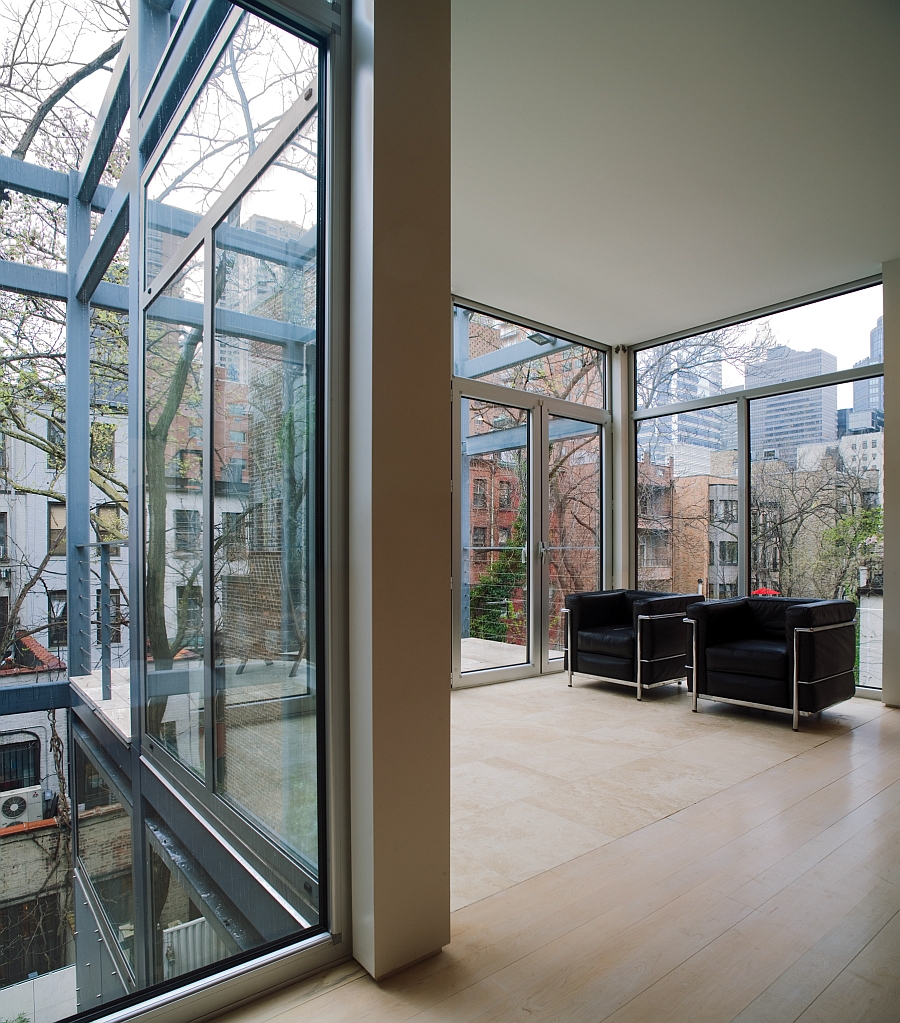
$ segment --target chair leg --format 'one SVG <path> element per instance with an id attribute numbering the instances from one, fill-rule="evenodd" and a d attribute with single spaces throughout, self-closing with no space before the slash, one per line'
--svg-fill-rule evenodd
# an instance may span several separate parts
<path id="1" fill-rule="evenodd" d="M 571 635 L 571 629 L 570 612 L 568 608 L 563 608 L 561 613 L 565 616 L 565 659 L 567 674 L 567 681 L 568 687 L 572 687 L 573 683 L 573 677 Z"/>
<path id="2" fill-rule="evenodd" d="M 692 632 L 692 663 L 691 668 L 692 690 L 692 712 L 698 713 L 698 698 L 697 675 L 698 654 L 697 625 L 696 621 L 691 620 Z"/>
<path id="3" fill-rule="evenodd" d="M 636 669 L 635 673 L 636 681 L 636 693 L 638 702 L 642 700 L 642 623 L 643 619 L 639 616 L 636 623 L 637 627 L 636 642 Z"/>
<path id="4" fill-rule="evenodd" d="M 793 651 L 794 655 L 792 689 L 792 728 L 795 732 L 799 731 L 799 634 L 795 629 L 793 639 Z"/>

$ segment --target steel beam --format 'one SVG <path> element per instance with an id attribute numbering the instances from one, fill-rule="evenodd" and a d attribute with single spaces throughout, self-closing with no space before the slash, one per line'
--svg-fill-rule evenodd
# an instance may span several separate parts
<path id="1" fill-rule="evenodd" d="M 68 298 L 68 282 L 66 273 L 0 259 L 0 290 L 11 291 L 65 302 Z M 128 287 L 101 281 L 97 286 L 91 299 L 91 305 L 117 312 L 128 313 Z"/>
<path id="2" fill-rule="evenodd" d="M 64 204 L 69 202 L 68 179 L 67 174 L 31 163 L 0 155 L 0 188 Z M 114 189 L 100 184 L 91 200 L 91 209 L 102 212 L 106 209 Z"/>
<path id="3" fill-rule="evenodd" d="M 128 289 L 125 285 L 117 285 L 109 282 L 101 281 L 97 286 L 91 298 L 91 305 L 97 307 L 127 314 L 129 313 Z"/>
<path id="4" fill-rule="evenodd" d="M 91 671 L 90 535 L 90 305 L 79 298 L 75 287 L 76 271 L 90 242 L 90 213 L 88 203 L 78 200 L 79 173 L 73 170 L 69 175 L 70 191 L 67 218 L 67 261 L 68 297 L 66 313 L 66 549 L 68 608 L 68 665 L 70 676 L 88 675 Z"/>
<path id="5" fill-rule="evenodd" d="M 469 456 L 498 452 L 506 450 L 524 449 L 527 443 L 527 426 L 522 426 L 465 437 L 463 444 L 463 454 Z M 558 419 L 549 424 L 549 442 L 582 437 L 597 436 L 600 429 L 599 424 L 562 419 Z"/>
<path id="6" fill-rule="evenodd" d="M 168 50 L 145 90 L 141 90 L 138 107 L 141 130 L 138 136 L 132 136 L 132 146 L 138 150 L 143 161 L 150 156 L 172 118 L 220 30 L 234 9 L 226 0 L 213 0 L 208 4 L 196 4 L 188 13 L 177 35 L 169 42 Z M 236 24 L 240 12 L 236 12 L 232 15 Z"/>
<path id="7" fill-rule="evenodd" d="M 61 203 L 67 203 L 69 196 L 69 186 L 67 174 L 21 160 L 17 160 L 7 156 L 0 156 L 0 186 L 13 191 Z"/>
<path id="8" fill-rule="evenodd" d="M 67 301 L 67 277 L 65 273 L 5 260 L 0 260 L 0 289 L 38 297 L 43 297 L 63 301 Z"/>
<path id="9" fill-rule="evenodd" d="M 0 716 L 38 712 L 54 709 L 68 708 L 71 704 L 70 688 L 68 681 L 56 681 L 52 682 L 32 682 L 0 685 Z"/>
<path id="10" fill-rule="evenodd" d="M 302 269 L 316 258 L 316 227 L 309 230 L 298 240 L 281 240 L 249 230 L 222 223 L 216 230 L 216 245 L 231 252 L 249 256 L 289 268 Z M 170 204 L 153 201 L 146 201 L 146 230 L 154 230 L 178 238 L 187 238 L 203 218 L 199 215 Z"/>
<path id="11" fill-rule="evenodd" d="M 125 175 L 113 194 L 100 222 L 96 228 L 83 258 L 75 274 L 75 291 L 80 301 L 88 301 L 102 278 L 128 232 L 129 217 L 130 173 L 127 168 Z"/>
<path id="12" fill-rule="evenodd" d="M 541 345 L 531 341 L 523 341 L 466 361 L 462 366 L 460 375 L 470 379 L 476 379 L 491 373 L 516 366 L 548 354 L 573 347 L 570 342 L 555 338 L 553 343 Z"/>
<path id="13" fill-rule="evenodd" d="M 131 34 L 129 33 L 123 43 L 87 146 L 80 169 L 81 179 L 78 194 L 79 200 L 85 202 L 92 200 L 128 112 L 130 97 L 130 46 Z"/>
<path id="14" fill-rule="evenodd" d="M 256 340 L 279 345 L 314 343 L 316 331 L 288 322 L 278 321 L 258 316 L 221 308 L 215 310 L 215 330 L 217 334 Z M 161 296 L 148 307 L 147 315 L 155 320 L 190 327 L 203 327 L 203 304 L 185 299 Z"/>

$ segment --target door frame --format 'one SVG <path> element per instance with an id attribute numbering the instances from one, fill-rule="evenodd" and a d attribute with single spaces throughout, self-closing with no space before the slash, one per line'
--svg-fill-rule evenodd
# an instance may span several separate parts
<path id="1" fill-rule="evenodd" d="M 611 487 L 612 419 L 609 411 L 474 380 L 454 377 L 451 385 L 453 454 L 451 470 L 452 524 L 453 533 L 451 582 L 452 600 L 451 630 L 452 656 L 451 688 L 464 688 L 515 680 L 563 670 L 558 658 L 552 666 L 549 656 L 549 563 L 540 555 L 548 540 L 549 518 L 549 467 L 547 457 L 540 455 L 549 448 L 549 419 L 551 415 L 580 421 L 600 427 L 602 487 L 601 512 L 601 558 L 603 587 L 611 587 L 612 560 L 610 556 L 612 521 L 610 501 Z M 528 571 L 528 659 L 522 664 L 465 672 L 461 670 L 462 517 L 462 490 L 460 469 L 463 434 L 462 399 L 470 399 L 523 409 L 530 413 L 527 440 L 528 478 L 528 529 L 526 542 Z"/>

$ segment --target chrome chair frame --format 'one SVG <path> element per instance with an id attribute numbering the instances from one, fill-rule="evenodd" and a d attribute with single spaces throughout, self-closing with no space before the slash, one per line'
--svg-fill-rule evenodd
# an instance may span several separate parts
<path id="1" fill-rule="evenodd" d="M 851 621 L 815 627 L 798 627 L 793 630 L 792 706 L 786 708 L 765 704 L 705 694 L 698 694 L 697 685 L 697 674 L 694 669 L 699 659 L 697 632 L 697 621 L 685 617 L 684 622 L 692 625 L 692 646 L 693 660 L 691 665 L 686 665 L 691 680 L 692 694 L 692 712 L 698 712 L 698 700 L 731 704 L 792 715 L 792 730 L 799 731 L 799 717 L 813 717 L 820 712 L 799 710 L 799 685 L 822 682 L 846 673 L 842 672 L 814 680 L 803 680 L 799 678 L 799 634 L 804 633 L 814 633 L 849 627 L 857 628 L 858 620 L 855 616 Z"/>
<path id="2" fill-rule="evenodd" d="M 637 620 L 636 647 L 636 673 L 637 677 L 636 681 L 591 674 L 591 678 L 616 684 L 636 687 L 637 701 L 642 700 L 642 692 L 666 685 L 687 683 L 687 674 L 655 683 L 642 683 L 643 666 L 670 659 L 666 658 L 645 659 L 641 657 L 642 643 L 643 621 L 683 618 L 683 611 L 661 615 L 638 615 Z M 568 686 L 572 688 L 573 680 L 571 630 L 570 610 L 563 607 L 562 612 L 565 617 L 565 668 L 567 672 Z"/>

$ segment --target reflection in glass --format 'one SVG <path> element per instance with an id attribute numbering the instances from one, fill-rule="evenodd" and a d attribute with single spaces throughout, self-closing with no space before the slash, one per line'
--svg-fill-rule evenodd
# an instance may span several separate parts
<path id="1" fill-rule="evenodd" d="M 315 124 L 308 124 L 297 134 L 278 159 L 230 211 L 216 232 L 216 277 L 222 284 L 215 307 L 214 532 L 214 619 L 217 698 L 217 790 L 314 867 L 318 859 L 315 618 L 313 561 L 314 519 L 316 312 L 317 285 L 315 206 L 293 168 L 315 151 Z"/>
<path id="2" fill-rule="evenodd" d="M 528 410 L 469 399 L 462 399 L 463 439 L 461 457 L 462 514 L 461 663 L 463 672 L 527 663 L 529 657 L 528 522 L 528 452 L 530 419 Z"/>
<path id="3" fill-rule="evenodd" d="M 150 281 L 173 254 L 179 242 L 190 233 L 292 104 L 313 84 L 318 66 L 318 48 L 248 13 L 243 16 L 147 186 L 146 214 L 147 228 L 145 259 L 146 280 Z M 309 152 L 307 161 L 298 160 L 295 170 L 295 185 L 310 196 L 315 210 L 315 152 Z"/>
<path id="4" fill-rule="evenodd" d="M 605 354 L 598 350 L 482 313 L 457 307 L 455 311 L 457 336 L 455 375 L 574 402 L 596 408 L 605 407 Z"/>
<path id="5" fill-rule="evenodd" d="M 637 577 L 639 589 L 689 593 L 702 590 L 708 598 L 721 599 L 738 595 L 738 495 L 737 472 L 737 412 L 734 404 L 641 421 L 637 430 Z"/>
<path id="6" fill-rule="evenodd" d="M 602 588 L 602 484 L 601 431 L 599 426 L 551 414 L 549 418 L 549 506 L 547 561 L 549 573 L 549 647 L 551 659 L 563 658 L 565 639 L 561 611 L 568 593 L 598 590 Z"/>
<path id="7" fill-rule="evenodd" d="M 829 599 L 843 597 L 855 600 L 860 608 L 859 684 L 881 688 L 884 468 L 884 432 L 881 420 L 859 419 L 859 429 L 837 436 L 834 387 L 804 391 L 751 402 L 750 551 L 750 590 L 756 592 Z"/>
<path id="8" fill-rule="evenodd" d="M 72 915 L 73 911 L 72 856 L 68 803 L 60 793 L 67 791 L 68 758 L 62 756 L 57 763 L 52 752 L 53 743 L 67 734 L 67 711 L 59 708 L 48 715 L 42 712 L 0 715 L 0 917 L 0 1018 L 4 1018 L 6 987 L 56 971 L 74 962 Z"/>
<path id="9" fill-rule="evenodd" d="M 203 875 L 202 892 L 189 890 L 175 875 L 176 864 L 180 863 L 190 868 L 193 862 L 171 838 L 161 823 L 148 819 L 147 827 L 150 844 L 148 854 L 151 893 L 150 906 L 153 941 L 152 953 L 154 981 L 158 983 L 210 965 L 241 949 L 224 921 L 233 926 L 237 923 L 221 912 L 226 904 L 208 878 Z M 220 909 L 219 918 L 212 911 L 213 904 Z M 208 917 L 199 909 L 206 904 Z"/>
<path id="10" fill-rule="evenodd" d="M 879 285 L 814 303 L 640 350 L 636 354 L 636 408 L 652 408 L 740 389 L 759 387 L 883 361 L 882 289 Z M 853 408 L 862 407 L 854 392 Z"/>
<path id="11" fill-rule="evenodd" d="M 203 523 L 202 499 L 203 251 L 201 247 L 147 309 L 145 324 L 145 429 L 146 547 L 145 624 L 147 644 L 147 731 L 192 770 L 203 776 L 203 613 L 201 584 Z"/>
<path id="12" fill-rule="evenodd" d="M 134 962 L 134 910 L 132 864 L 131 819 L 124 806 L 117 800 L 100 773 L 76 743 L 75 751 L 76 791 L 78 831 L 78 854 L 113 932 L 132 966 Z"/>

